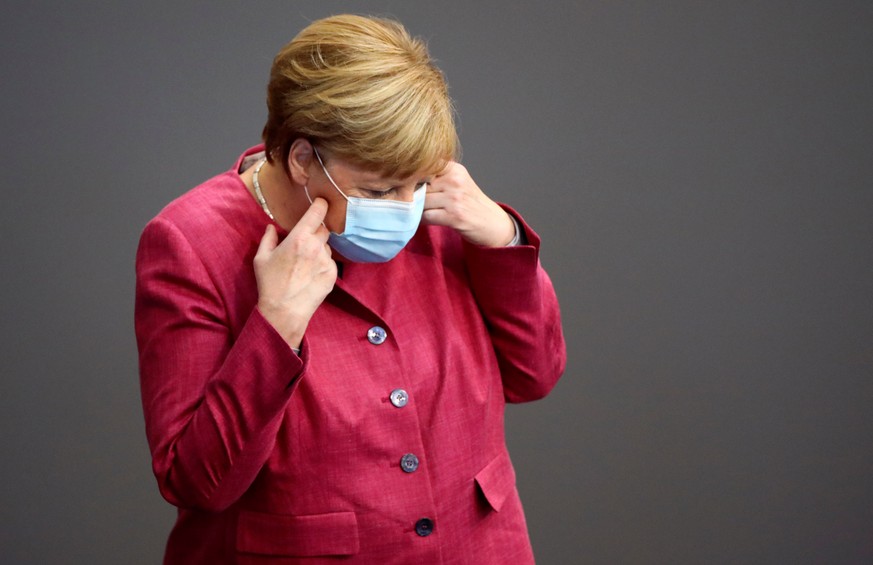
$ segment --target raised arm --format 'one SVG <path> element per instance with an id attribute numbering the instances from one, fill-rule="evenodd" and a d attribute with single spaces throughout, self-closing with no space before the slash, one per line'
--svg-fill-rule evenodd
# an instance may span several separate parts
<path id="1" fill-rule="evenodd" d="M 298 346 L 307 321 L 334 283 L 335 264 L 324 265 L 319 254 L 328 254 L 323 242 L 300 242 L 299 232 L 278 243 L 271 225 L 261 242 L 256 261 L 259 294 L 263 300 L 253 310 L 236 337 L 228 321 L 227 296 L 221 295 L 214 281 L 221 273 L 208 269 L 184 234 L 172 223 L 159 217 L 145 228 L 137 255 L 137 282 L 135 320 L 140 357 L 140 376 L 147 435 L 153 459 L 153 469 L 164 497 L 174 505 L 217 511 L 228 507 L 246 491 L 271 453 L 284 410 L 296 383 L 305 369 L 306 347 L 302 359 L 291 350 Z M 297 311 L 282 310 L 289 294 L 297 292 L 303 286 L 314 304 L 306 307 L 302 323 Z M 321 279 L 322 289 L 313 293 L 313 285 L 299 282 L 307 277 Z M 298 260 L 301 253 L 310 259 Z"/>
<path id="2" fill-rule="evenodd" d="M 465 258 L 474 293 L 487 323 L 501 369 L 506 399 L 511 402 L 522 402 L 543 397 L 551 390 L 564 371 L 566 360 L 566 351 L 557 299 L 551 281 L 539 263 L 540 239 L 515 212 L 492 201 L 477 185 L 464 167 L 457 163 L 451 163 L 429 186 L 424 218 L 427 223 L 452 227 L 463 237 Z M 516 228 L 523 232 L 518 234 L 521 245 L 507 246 L 514 238 Z"/>

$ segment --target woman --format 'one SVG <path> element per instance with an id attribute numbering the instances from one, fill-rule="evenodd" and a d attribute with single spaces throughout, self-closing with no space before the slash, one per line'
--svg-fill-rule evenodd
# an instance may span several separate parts
<path id="1" fill-rule="evenodd" d="M 455 158 L 457 142 L 447 85 L 423 46 L 394 21 L 340 15 L 311 23 L 276 56 L 270 78 L 264 144 L 245 151 L 231 170 L 208 181 L 169 204 L 144 230 L 137 256 L 136 327 L 147 434 L 161 494 L 180 510 L 166 550 L 165 563 L 415 563 L 533 563 L 533 557 L 504 439 L 504 404 L 538 399 L 548 393 L 564 370 L 565 350 L 555 292 L 538 262 L 539 239 L 515 211 L 489 200 Z"/>

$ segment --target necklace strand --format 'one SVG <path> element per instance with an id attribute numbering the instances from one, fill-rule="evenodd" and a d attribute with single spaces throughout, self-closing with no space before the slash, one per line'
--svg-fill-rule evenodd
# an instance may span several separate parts
<path id="1" fill-rule="evenodd" d="M 275 219 L 269 208 L 265 199 L 259 183 L 259 172 L 263 165 L 267 162 L 267 158 L 262 158 L 255 167 L 252 178 L 256 197 L 264 212 L 268 215 L 271 220 Z"/>

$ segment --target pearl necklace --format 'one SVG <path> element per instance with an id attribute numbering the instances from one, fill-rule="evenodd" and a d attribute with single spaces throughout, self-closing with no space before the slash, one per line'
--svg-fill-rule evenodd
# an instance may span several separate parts
<path id="1" fill-rule="evenodd" d="M 263 165 L 267 162 L 267 158 L 262 158 L 255 167 L 252 178 L 256 197 L 264 212 L 268 215 L 271 220 L 274 220 L 274 216 L 269 209 L 261 189 L 259 182 L 259 172 Z"/>

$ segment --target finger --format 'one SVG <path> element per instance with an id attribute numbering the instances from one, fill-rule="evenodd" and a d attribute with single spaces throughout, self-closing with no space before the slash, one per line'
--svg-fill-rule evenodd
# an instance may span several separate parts
<path id="1" fill-rule="evenodd" d="M 268 224 L 264 234 L 259 244 L 256 256 L 263 256 L 268 254 L 276 248 L 278 243 L 278 234 L 273 224 Z"/>
<path id="2" fill-rule="evenodd" d="M 457 162 L 453 160 L 448 161 L 443 169 L 435 175 L 437 179 L 438 178 L 443 176 L 449 173 L 453 169 Z"/>
<path id="3" fill-rule="evenodd" d="M 435 208 L 433 209 L 425 209 L 422 215 L 422 223 L 429 225 L 434 225 L 447 226 L 451 227 L 451 219 L 448 213 L 443 208 Z"/>
<path id="4" fill-rule="evenodd" d="M 317 229 L 315 230 L 314 235 L 315 237 L 325 243 L 328 241 L 330 233 L 324 225 L 319 225 Z"/>
<path id="5" fill-rule="evenodd" d="M 296 231 L 315 232 L 321 225 L 326 215 L 328 208 L 328 204 L 326 200 L 320 197 L 316 197 L 310 206 L 295 226 L 292 231 Z"/>
<path id="6" fill-rule="evenodd" d="M 440 191 L 426 194 L 424 208 L 426 210 L 442 208 L 446 208 L 449 202 L 449 199 L 444 192 Z"/>
<path id="7" fill-rule="evenodd" d="M 444 171 L 438 176 L 434 178 L 428 186 L 428 193 L 436 193 L 450 191 L 458 189 L 463 189 L 467 183 L 468 178 L 459 174 L 460 165 L 458 165 L 450 171 Z"/>

